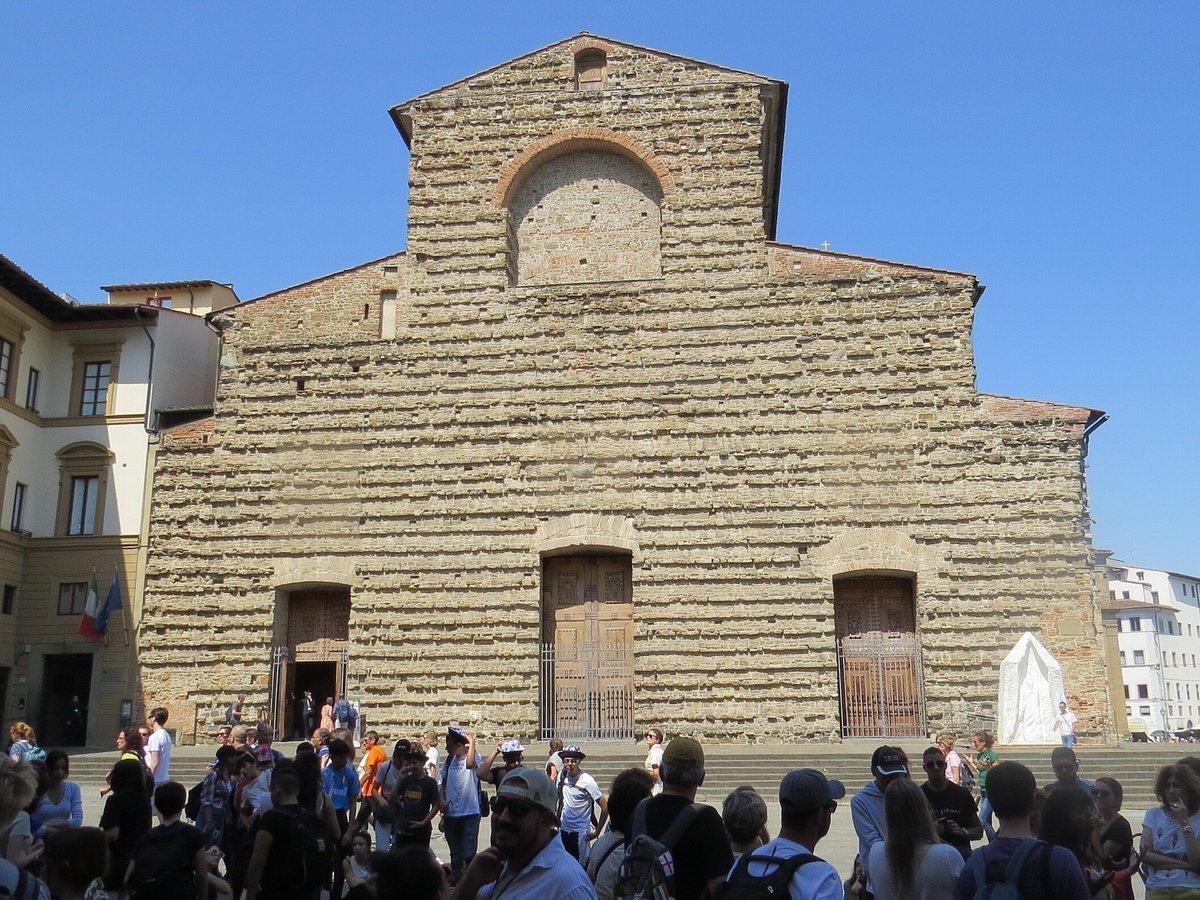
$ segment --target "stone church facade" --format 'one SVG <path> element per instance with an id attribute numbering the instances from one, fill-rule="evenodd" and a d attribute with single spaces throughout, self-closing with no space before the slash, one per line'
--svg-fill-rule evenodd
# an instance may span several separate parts
<path id="1" fill-rule="evenodd" d="M 348 692 L 372 724 L 394 737 L 453 721 L 495 736 L 624 738 L 651 724 L 732 742 L 898 736 L 987 725 L 995 714 L 999 662 L 1027 629 L 1059 658 L 1086 737 L 1113 740 L 1083 466 L 1094 410 L 977 392 L 970 330 L 982 287 L 973 275 L 786 245 L 774 235 L 787 86 L 782 82 L 583 33 L 424 95 L 391 110 L 411 154 L 407 250 L 245 303 L 218 318 L 224 344 L 214 416 L 167 432 L 157 453 L 140 656 L 146 703 L 167 703 L 184 733 L 210 727 L 240 690 L 290 733 L 299 692 Z"/>

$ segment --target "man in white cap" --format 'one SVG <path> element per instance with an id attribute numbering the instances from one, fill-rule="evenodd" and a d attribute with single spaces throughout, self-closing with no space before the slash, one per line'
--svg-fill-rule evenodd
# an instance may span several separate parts
<path id="1" fill-rule="evenodd" d="M 779 879 L 787 878 L 788 896 L 793 900 L 843 900 L 844 890 L 840 876 L 833 866 L 813 855 L 819 841 L 828 833 L 838 800 L 846 795 L 842 782 L 828 780 L 819 770 L 800 769 L 789 772 L 780 784 L 781 828 L 777 838 L 740 859 L 731 871 L 728 879 L 730 886 L 763 880 L 774 876 Z"/>
<path id="2" fill-rule="evenodd" d="M 557 785 L 562 841 L 565 848 L 586 868 L 589 856 L 590 842 L 602 833 L 608 818 L 607 801 L 594 778 L 582 769 L 580 763 L 587 756 L 578 746 L 570 745 L 559 752 L 563 762 L 563 769 L 558 778 Z M 600 807 L 600 815 L 594 827 L 592 819 L 595 804 Z"/>
<path id="3" fill-rule="evenodd" d="M 488 898 L 507 900 L 596 900 L 596 892 L 586 872 L 567 852 L 555 831 L 558 794 L 554 782 L 540 769 L 519 766 L 506 774 L 493 801 L 492 846 L 476 855 L 456 886 L 453 894 L 454 900 L 484 900 Z"/>
<path id="4" fill-rule="evenodd" d="M 524 745 L 517 739 L 497 742 L 495 750 L 486 757 L 479 773 L 480 780 L 498 786 L 506 773 L 523 764 Z M 502 758 L 498 764 L 497 760 L 498 756 Z"/>

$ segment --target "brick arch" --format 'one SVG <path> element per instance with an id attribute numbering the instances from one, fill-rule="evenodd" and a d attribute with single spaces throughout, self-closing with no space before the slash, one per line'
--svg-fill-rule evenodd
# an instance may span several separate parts
<path id="1" fill-rule="evenodd" d="M 653 174 L 664 197 L 676 189 L 671 174 L 648 146 L 627 135 L 600 127 L 582 127 L 564 129 L 533 142 L 502 167 L 497 186 L 492 197 L 492 202 L 496 207 L 503 208 L 508 206 L 514 189 L 529 173 L 548 160 L 566 153 L 582 150 L 596 150 L 620 153 L 639 162 Z"/>

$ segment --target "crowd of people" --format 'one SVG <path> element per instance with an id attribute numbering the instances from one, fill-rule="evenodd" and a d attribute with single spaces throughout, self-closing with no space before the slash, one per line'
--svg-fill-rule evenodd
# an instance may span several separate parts
<path id="1" fill-rule="evenodd" d="M 0 898 L 124 898 L 312 900 L 323 898 L 546 900 L 784 896 L 802 900 L 965 900 L 1006 884 L 1028 900 L 1132 899 L 1132 877 L 1140 871 L 1152 900 L 1200 897 L 1200 759 L 1186 758 L 1161 770 L 1154 788 L 1160 804 L 1146 812 L 1139 848 L 1122 810 L 1122 786 L 1113 778 L 1084 779 L 1067 740 L 1050 755 L 1056 779 L 1039 789 L 1028 767 L 998 758 L 989 733 L 973 734 L 973 752 L 958 752 L 954 734 L 941 733 L 921 755 L 921 782 L 902 747 L 880 746 L 871 758 L 871 779 L 848 804 L 859 848 L 852 872 L 841 872 L 815 855 L 847 791 L 815 768 L 793 769 L 776 787 L 780 830 L 768 834 L 768 799 L 750 785 L 737 788 L 718 809 L 694 802 L 705 777 L 705 748 L 694 738 L 646 730 L 646 763 L 617 773 L 606 793 L 586 768 L 587 752 L 556 739 L 533 761 L 519 739 L 500 741 L 484 755 L 471 732 L 455 727 L 396 741 L 389 755 L 371 729 L 356 740 L 346 721 L 322 721 L 290 757 L 274 747 L 271 727 L 243 724 L 240 700 L 220 730 L 208 774 L 190 788 L 170 778 L 172 745 L 165 708 L 152 709 L 144 727 L 121 729 L 98 827 L 85 826 L 81 793 L 63 750 L 42 751 L 29 724 L 15 723 L 7 759 L 0 763 Z M 430 847 L 434 827 L 444 834 L 449 859 L 440 861 Z M 488 846 L 479 851 L 482 819 L 490 819 Z"/>

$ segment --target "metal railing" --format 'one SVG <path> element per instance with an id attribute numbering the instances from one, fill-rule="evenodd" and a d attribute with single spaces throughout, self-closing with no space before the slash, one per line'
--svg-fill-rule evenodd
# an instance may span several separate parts
<path id="1" fill-rule="evenodd" d="M 840 639 L 837 643 L 837 654 L 842 737 L 917 737 L 926 734 L 924 685 L 919 638 L 914 634 L 867 638 Z"/>
<path id="2" fill-rule="evenodd" d="M 632 658 L 627 644 L 588 644 L 571 652 L 568 660 L 559 661 L 555 644 L 543 644 L 541 648 L 540 675 L 540 734 L 543 741 L 555 736 L 565 740 L 625 739 L 633 737 L 635 732 Z"/>

